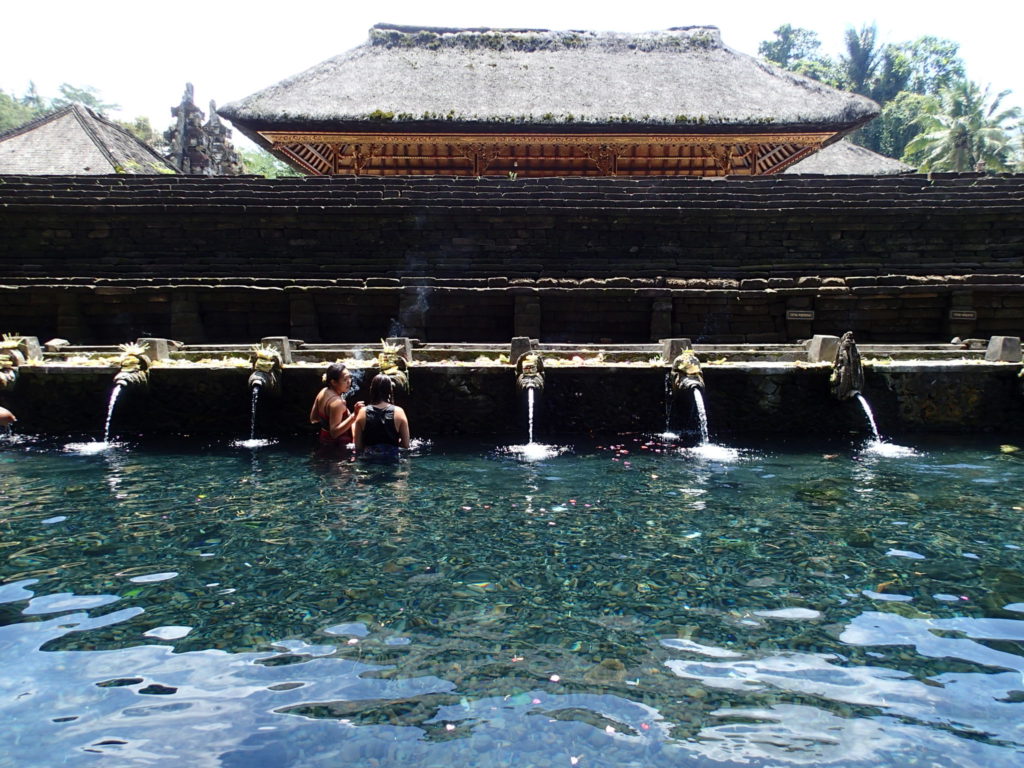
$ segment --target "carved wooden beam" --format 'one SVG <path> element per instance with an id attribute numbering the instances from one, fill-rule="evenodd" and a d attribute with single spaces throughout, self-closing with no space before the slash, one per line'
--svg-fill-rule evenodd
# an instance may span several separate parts
<path id="1" fill-rule="evenodd" d="M 473 163 L 473 172 L 475 176 L 483 176 L 490 164 L 500 155 L 500 146 L 495 143 L 484 143 L 480 142 L 466 143 L 460 142 L 452 145 L 459 155 L 468 159 Z"/>
<path id="2" fill-rule="evenodd" d="M 595 163 L 602 174 L 608 176 L 616 175 L 618 158 L 623 153 L 624 147 L 607 144 L 585 144 L 580 147 L 584 153 L 591 161 Z"/>
<path id="3" fill-rule="evenodd" d="M 381 151 L 381 144 L 372 143 L 366 144 L 355 143 L 353 146 L 353 171 L 356 176 L 360 175 L 368 162 Z"/>
<path id="4" fill-rule="evenodd" d="M 782 159 L 777 161 L 769 168 L 765 172 L 765 174 L 771 174 L 778 173 L 793 165 L 803 159 L 811 155 L 816 151 L 815 147 L 804 146 L 802 147 L 793 147 L 789 155 Z"/>

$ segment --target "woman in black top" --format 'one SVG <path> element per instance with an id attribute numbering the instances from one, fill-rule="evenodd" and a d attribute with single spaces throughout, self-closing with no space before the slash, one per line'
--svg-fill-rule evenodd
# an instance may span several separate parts
<path id="1" fill-rule="evenodd" d="M 403 408 L 393 405 L 394 387 L 392 380 L 386 374 L 379 374 L 371 381 L 367 406 L 358 412 L 352 427 L 357 450 L 378 453 L 394 453 L 399 447 L 409 449 L 410 435 L 408 418 Z"/>

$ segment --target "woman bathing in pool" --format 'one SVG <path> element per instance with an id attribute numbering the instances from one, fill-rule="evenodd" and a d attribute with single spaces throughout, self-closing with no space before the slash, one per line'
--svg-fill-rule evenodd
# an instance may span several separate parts
<path id="1" fill-rule="evenodd" d="M 356 413 L 353 429 L 357 451 L 364 452 L 370 455 L 397 455 L 399 447 L 409 449 L 410 439 L 409 422 L 404 409 L 393 404 L 394 392 L 393 382 L 387 375 L 379 374 L 371 381 L 368 400 L 370 404 Z"/>
<path id="2" fill-rule="evenodd" d="M 363 407 L 363 402 L 357 402 L 354 407 L 354 411 L 350 412 L 346 404 L 344 395 L 351 388 L 352 376 L 343 363 L 332 363 L 324 374 L 325 386 L 317 395 L 312 406 L 309 418 L 311 423 L 320 424 L 319 440 L 322 445 L 334 445 L 345 446 L 352 442 L 352 425 L 356 417 Z"/>

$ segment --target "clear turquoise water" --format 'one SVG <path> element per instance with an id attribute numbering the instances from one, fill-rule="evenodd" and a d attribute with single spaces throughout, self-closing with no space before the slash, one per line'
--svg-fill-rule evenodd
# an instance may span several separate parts
<path id="1" fill-rule="evenodd" d="M 0 766 L 106 765 L 273 766 L 1015 766 L 1024 764 L 1024 461 L 1000 453 L 997 439 L 968 446 L 907 441 L 917 456 L 880 457 L 855 444 L 765 445 L 702 455 L 649 436 L 585 446 L 533 463 L 487 446 L 437 443 L 394 466 L 355 462 L 292 445 L 248 450 L 221 445 L 126 445 L 86 456 L 46 442 L 0 436 L 0 708 L 5 734 Z"/>

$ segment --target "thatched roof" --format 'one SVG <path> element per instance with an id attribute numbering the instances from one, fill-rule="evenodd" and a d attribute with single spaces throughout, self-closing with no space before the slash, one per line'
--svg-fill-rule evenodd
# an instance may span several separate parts
<path id="1" fill-rule="evenodd" d="M 628 132 L 636 130 L 670 132 L 737 130 L 848 130 L 878 115 L 878 106 L 867 98 L 840 91 L 725 47 L 716 27 L 686 27 L 642 34 L 576 31 L 423 28 L 377 24 L 365 44 L 218 110 L 248 134 L 254 130 L 365 130 L 375 126 L 388 132 L 422 130 L 430 124 L 461 130 L 515 130 Z"/>
<path id="2" fill-rule="evenodd" d="M 782 173 L 791 174 L 854 175 L 897 175 L 914 173 L 916 169 L 898 160 L 880 154 L 844 139 L 827 147 L 789 167 Z"/>
<path id="3" fill-rule="evenodd" d="M 31 121 L 0 136 L 0 174 L 47 174 L 80 175 L 178 173 L 175 169 L 149 146 L 124 129 L 80 105 L 72 105 Z"/>

